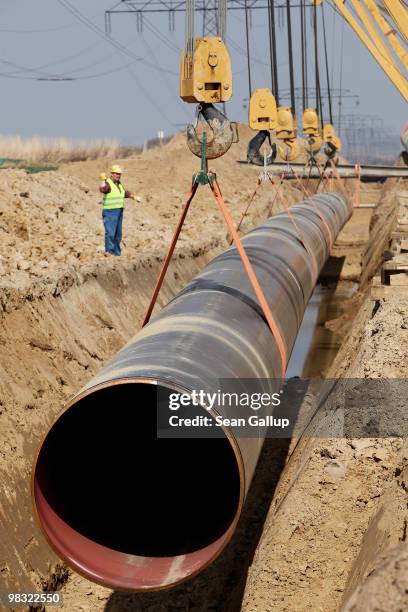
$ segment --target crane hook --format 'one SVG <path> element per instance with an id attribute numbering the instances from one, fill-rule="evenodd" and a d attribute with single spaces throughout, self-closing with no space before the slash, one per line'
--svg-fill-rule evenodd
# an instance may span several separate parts
<path id="1" fill-rule="evenodd" d="M 267 130 L 261 130 L 249 141 L 247 151 L 247 161 L 252 164 L 261 166 L 265 165 L 271 165 L 274 161 L 276 157 L 277 153 L 277 149 L 276 144 L 271 142 L 270 132 Z M 264 156 L 260 154 L 260 149 L 267 138 L 269 141 L 270 151 L 266 157 L 264 160 Z"/>
<path id="2" fill-rule="evenodd" d="M 195 123 L 187 125 L 187 143 L 191 152 L 199 158 L 202 154 L 200 137 L 197 133 L 198 120 L 201 115 L 210 128 L 210 132 L 205 130 L 207 134 L 206 159 L 214 159 L 222 156 L 228 151 L 232 144 L 238 142 L 238 131 L 236 122 L 230 122 L 225 115 L 210 103 L 201 103 L 197 108 L 197 113 Z"/>

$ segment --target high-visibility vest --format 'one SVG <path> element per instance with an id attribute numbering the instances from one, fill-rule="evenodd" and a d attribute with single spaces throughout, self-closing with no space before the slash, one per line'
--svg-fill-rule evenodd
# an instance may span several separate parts
<path id="1" fill-rule="evenodd" d="M 110 178 L 105 181 L 108 183 L 111 189 L 109 193 L 103 195 L 103 209 L 118 209 L 124 207 L 125 194 L 125 190 L 121 183 L 117 184 Z"/>

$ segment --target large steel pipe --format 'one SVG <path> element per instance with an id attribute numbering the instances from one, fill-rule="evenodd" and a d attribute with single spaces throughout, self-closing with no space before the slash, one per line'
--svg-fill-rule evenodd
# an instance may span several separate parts
<path id="1" fill-rule="evenodd" d="M 231 429 L 225 428 L 220 439 L 158 439 L 156 433 L 156 398 L 159 389 L 190 392 L 194 389 L 213 390 L 219 379 L 235 379 L 239 387 L 244 379 L 279 379 L 281 363 L 278 350 L 235 248 L 231 248 L 215 259 L 144 328 L 69 402 L 43 439 L 34 467 L 33 492 L 38 519 L 52 547 L 76 570 L 92 580 L 114 588 L 133 590 L 161 589 L 171 586 L 195 574 L 209 564 L 225 546 L 235 529 L 263 442 L 263 438 L 237 438 Z M 328 226 L 334 239 L 351 214 L 349 206 L 342 195 L 332 193 L 319 195 L 290 208 L 298 230 L 285 213 L 279 213 L 245 236 L 243 243 L 263 289 L 290 355 L 306 306 L 314 288 L 314 267 L 320 272 L 329 254 Z M 315 260 L 314 266 L 299 236 L 299 230 Z M 217 405 L 212 414 L 223 411 Z"/>

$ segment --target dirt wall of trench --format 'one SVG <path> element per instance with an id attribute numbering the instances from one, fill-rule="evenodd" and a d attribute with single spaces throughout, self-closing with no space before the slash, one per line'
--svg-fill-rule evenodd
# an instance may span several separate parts
<path id="1" fill-rule="evenodd" d="M 53 585 L 53 579 L 64 576 L 64 570 L 50 550 L 33 519 L 30 492 L 30 475 L 34 453 L 41 437 L 67 399 L 92 377 L 101 365 L 127 342 L 139 327 L 142 316 L 158 273 L 160 262 L 154 260 L 137 266 L 118 264 L 102 265 L 82 274 L 72 273 L 64 278 L 65 284 L 60 280 L 42 287 L 42 296 L 34 299 L 16 300 L 12 311 L 1 314 L 0 341 L 0 435 L 2 441 L 0 452 L 0 487 L 3 492 L 0 503 L 0 537 L 1 547 L 0 570 L 2 588 L 27 592 Z M 164 304 L 196 274 L 222 247 L 214 245 L 208 245 L 193 257 L 179 256 L 171 265 L 160 298 L 160 303 Z"/>
<path id="2" fill-rule="evenodd" d="M 363 295 L 357 313 L 352 313 L 353 323 L 344 318 L 328 323 L 334 327 L 348 325 L 348 334 L 326 376 L 340 381 L 310 421 L 316 406 L 312 396 L 306 396 L 304 403 L 304 423 L 309 423 L 305 433 L 291 442 L 288 458 L 266 519 L 262 536 L 249 572 L 242 607 L 243 612 L 302 612 L 309 609 L 319 612 L 334 612 L 340 610 L 354 612 L 403 610 L 408 608 L 407 553 L 406 536 L 408 516 L 407 476 L 408 456 L 406 441 L 395 434 L 388 437 L 374 437 L 373 429 L 364 431 L 358 436 L 345 435 L 329 438 L 321 432 L 331 431 L 328 426 L 332 419 L 344 415 L 346 396 L 360 385 L 360 397 L 355 409 L 362 412 L 366 409 L 370 425 L 375 425 L 376 414 L 391 413 L 390 423 L 406 420 L 406 397 L 398 397 L 398 384 L 385 381 L 376 394 L 365 397 L 363 379 L 406 379 L 408 372 L 408 295 L 372 301 L 366 284 L 380 262 L 382 252 L 387 246 L 398 211 L 399 195 L 404 185 L 393 180 L 384 190 L 381 205 L 376 209 L 371 228 L 371 241 L 362 258 L 361 281 Z"/>

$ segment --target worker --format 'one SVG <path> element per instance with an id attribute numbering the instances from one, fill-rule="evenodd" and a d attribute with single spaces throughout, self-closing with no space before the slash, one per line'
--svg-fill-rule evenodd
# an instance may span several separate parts
<path id="1" fill-rule="evenodd" d="M 117 256 L 121 256 L 121 250 L 120 246 L 122 238 L 122 230 L 124 203 L 125 198 L 131 198 L 139 202 L 142 200 L 129 191 L 125 190 L 121 182 L 122 168 L 118 165 L 111 166 L 111 178 L 107 178 L 105 173 L 100 174 L 101 183 L 98 190 L 103 194 L 103 220 L 105 231 L 105 252 Z"/>

